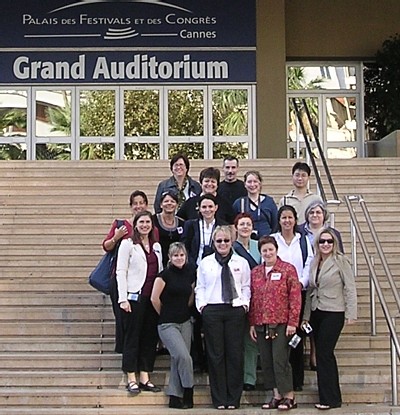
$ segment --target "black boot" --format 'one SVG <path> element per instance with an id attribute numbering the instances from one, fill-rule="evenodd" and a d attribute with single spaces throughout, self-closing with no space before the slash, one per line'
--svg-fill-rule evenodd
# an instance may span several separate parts
<path id="1" fill-rule="evenodd" d="M 193 408 L 193 387 L 191 388 L 184 388 L 183 399 L 183 407 L 184 409 L 188 409 Z"/>
<path id="2" fill-rule="evenodd" d="M 183 403 L 181 398 L 176 396 L 171 395 L 169 399 L 169 408 L 184 409 Z"/>

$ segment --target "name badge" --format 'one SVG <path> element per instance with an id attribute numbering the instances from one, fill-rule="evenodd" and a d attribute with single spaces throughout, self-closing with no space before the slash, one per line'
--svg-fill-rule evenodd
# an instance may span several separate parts
<path id="1" fill-rule="evenodd" d="M 131 301 L 140 302 L 140 294 L 139 292 L 137 293 L 128 293 L 127 298 L 127 299 Z"/>
<path id="2" fill-rule="evenodd" d="M 279 281 L 281 278 L 281 273 L 272 273 L 271 276 L 271 281 Z"/>

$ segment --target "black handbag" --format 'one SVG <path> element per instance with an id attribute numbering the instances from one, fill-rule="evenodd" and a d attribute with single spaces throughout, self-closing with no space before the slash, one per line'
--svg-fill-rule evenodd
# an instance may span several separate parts
<path id="1" fill-rule="evenodd" d="M 117 258 L 118 250 L 121 240 L 117 242 L 117 243 L 113 250 L 105 253 L 97 265 L 94 269 L 89 276 L 89 284 L 97 290 L 107 295 L 111 294 L 110 293 L 110 281 L 114 276 L 116 268 L 116 262 Z M 117 228 L 123 225 L 124 221 L 118 220 L 117 223 Z"/>

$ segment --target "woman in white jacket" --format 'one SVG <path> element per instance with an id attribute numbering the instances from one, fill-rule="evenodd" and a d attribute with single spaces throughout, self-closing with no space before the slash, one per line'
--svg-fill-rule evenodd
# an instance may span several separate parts
<path id="1" fill-rule="evenodd" d="M 149 372 L 153 371 L 156 354 L 156 347 L 158 339 L 157 327 L 158 321 L 158 315 L 154 309 L 150 299 L 155 278 L 162 269 L 162 257 L 160 244 L 154 241 L 152 217 L 151 212 L 143 211 L 136 215 L 133 222 L 133 232 L 131 238 L 122 240 L 118 253 L 116 277 L 118 288 L 118 302 L 122 311 L 122 320 L 124 335 L 122 358 L 122 369 L 127 375 L 127 391 L 132 394 L 138 394 L 142 390 L 154 392 L 161 392 L 160 388 L 154 385 L 149 378 Z M 139 372 L 139 385 L 136 380 L 136 372 Z"/>
<path id="2" fill-rule="evenodd" d="M 248 311 L 250 298 L 250 268 L 246 260 L 233 252 L 232 247 L 232 236 L 229 226 L 217 226 L 213 233 L 212 238 L 215 248 L 215 253 L 206 257 L 200 261 L 197 273 L 197 283 L 195 291 L 197 309 L 202 314 L 208 364 L 210 388 L 213 405 L 217 409 L 235 409 L 239 407 L 243 386 L 243 349 L 246 312 Z"/>

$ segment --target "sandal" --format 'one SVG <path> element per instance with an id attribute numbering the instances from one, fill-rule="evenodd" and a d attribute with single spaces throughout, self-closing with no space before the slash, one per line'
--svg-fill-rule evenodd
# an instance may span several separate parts
<path id="1" fill-rule="evenodd" d="M 320 410 L 329 410 L 331 407 L 328 405 L 326 405 L 318 403 L 316 405 L 315 403 L 315 408 L 316 408 Z"/>
<path id="2" fill-rule="evenodd" d="M 139 394 L 141 392 L 139 387 L 136 381 L 131 381 L 127 384 L 126 388 L 129 393 L 134 394 Z"/>
<path id="3" fill-rule="evenodd" d="M 328 405 L 317 403 L 316 405 L 315 403 L 315 408 L 319 409 L 320 410 L 327 410 L 335 408 L 340 408 L 341 406 L 341 404 L 333 405 Z"/>
<path id="4" fill-rule="evenodd" d="M 294 399 L 286 398 L 285 397 L 279 405 L 277 410 L 286 411 L 296 408 L 297 408 L 297 404 Z"/>
<path id="5" fill-rule="evenodd" d="M 267 403 L 265 403 L 262 405 L 262 409 L 277 409 L 280 404 L 281 404 L 282 400 L 282 398 L 280 399 L 278 399 L 274 397 Z"/>
<path id="6" fill-rule="evenodd" d="M 144 391 L 148 391 L 158 393 L 156 392 L 161 392 L 161 388 L 158 388 L 160 387 L 154 385 L 149 379 L 146 383 L 139 382 L 139 388 L 143 390 Z"/>

